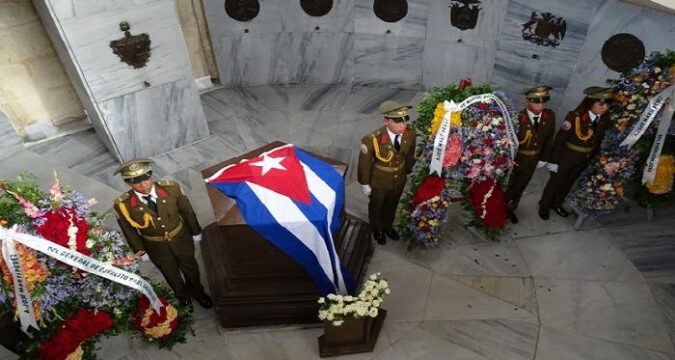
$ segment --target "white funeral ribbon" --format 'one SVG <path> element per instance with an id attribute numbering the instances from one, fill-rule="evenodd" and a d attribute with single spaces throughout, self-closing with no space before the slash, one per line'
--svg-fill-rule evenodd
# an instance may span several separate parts
<path id="1" fill-rule="evenodd" d="M 649 155 L 643 172 L 642 184 L 651 183 L 654 181 L 656 175 L 656 171 L 662 150 L 671 122 L 673 115 L 675 112 L 675 87 L 670 98 L 670 103 L 667 108 L 663 111 L 659 121 L 659 126 Z"/>
<path id="2" fill-rule="evenodd" d="M 29 330 L 32 326 L 35 330 L 39 329 L 34 312 L 32 297 L 28 290 L 20 258 L 12 241 L 5 240 L 15 236 L 14 231 L 7 231 L 0 229 L 4 233 L 0 233 L 0 239 L 2 239 L 2 256 L 9 269 L 13 279 L 15 296 L 19 318 L 22 330 L 26 333 L 31 334 Z"/>
<path id="3" fill-rule="evenodd" d="M 38 328 L 32 306 L 32 299 L 26 287 L 21 261 L 15 247 L 15 241 L 28 247 L 41 252 L 55 259 L 73 267 L 107 279 L 139 291 L 148 298 L 154 310 L 159 314 L 162 303 L 150 284 L 140 276 L 102 262 L 78 252 L 36 236 L 16 232 L 8 229 L 0 228 L 0 240 L 2 240 L 2 256 L 10 268 L 14 281 L 14 287 L 22 329 L 26 332 L 30 326 Z"/>
<path id="4" fill-rule="evenodd" d="M 471 105 L 478 102 L 484 102 L 488 100 L 494 101 L 500 109 L 502 113 L 502 117 L 506 124 L 507 135 L 511 140 L 512 145 L 509 149 L 511 159 L 514 159 L 518 144 L 517 137 L 508 109 L 502 100 L 492 93 L 471 96 L 458 104 L 451 102 L 444 101 L 444 109 L 447 111 L 440 126 L 435 139 L 430 166 L 430 174 L 437 173 L 440 177 L 442 169 L 446 146 L 450 128 L 451 112 L 456 112 L 461 111 Z"/>
<path id="5" fill-rule="evenodd" d="M 430 166 L 430 174 L 437 173 L 438 176 L 441 176 L 442 167 L 450 129 L 451 127 L 451 123 L 452 113 L 456 112 L 460 112 L 463 110 L 453 101 L 444 101 L 444 109 L 446 112 L 443 118 L 443 120 L 437 132 L 437 136 L 435 137 L 433 151 Z"/>
<path id="6" fill-rule="evenodd" d="M 646 109 L 641 115 L 639 120 L 632 128 L 629 134 L 619 146 L 625 146 L 632 147 L 644 133 L 654 119 L 666 100 L 674 96 L 675 88 L 675 83 L 662 91 L 651 99 Z"/>

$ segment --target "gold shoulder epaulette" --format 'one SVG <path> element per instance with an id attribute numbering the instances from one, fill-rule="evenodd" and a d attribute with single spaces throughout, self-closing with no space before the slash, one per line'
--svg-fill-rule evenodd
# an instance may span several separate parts
<path id="1" fill-rule="evenodd" d="M 175 186 L 178 184 L 175 181 L 171 180 L 160 180 L 156 182 L 161 186 Z"/>
<path id="2" fill-rule="evenodd" d="M 128 192 L 126 192 L 121 195 L 115 200 L 115 203 L 120 203 L 126 201 L 130 196 Z"/>

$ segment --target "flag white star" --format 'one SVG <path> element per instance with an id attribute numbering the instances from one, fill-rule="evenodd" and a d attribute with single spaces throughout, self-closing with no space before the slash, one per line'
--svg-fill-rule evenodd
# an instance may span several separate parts
<path id="1" fill-rule="evenodd" d="M 270 157 L 265 154 L 263 156 L 263 160 L 250 164 L 251 166 L 255 166 L 262 167 L 262 175 L 264 175 L 272 169 L 287 170 L 281 163 L 285 158 L 285 156 L 274 158 Z"/>

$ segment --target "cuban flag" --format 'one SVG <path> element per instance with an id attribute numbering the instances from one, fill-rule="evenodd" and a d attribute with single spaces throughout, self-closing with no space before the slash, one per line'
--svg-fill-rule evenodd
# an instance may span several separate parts
<path id="1" fill-rule="evenodd" d="M 344 184 L 342 176 L 329 164 L 311 156 L 292 145 L 288 144 L 268 151 L 256 157 L 224 167 L 205 181 L 236 200 L 247 224 L 279 249 L 290 256 L 303 267 L 313 279 L 321 295 L 332 293 L 354 293 L 355 281 L 347 269 L 341 265 L 333 241 L 333 235 L 339 229 L 341 212 L 344 204 Z"/>

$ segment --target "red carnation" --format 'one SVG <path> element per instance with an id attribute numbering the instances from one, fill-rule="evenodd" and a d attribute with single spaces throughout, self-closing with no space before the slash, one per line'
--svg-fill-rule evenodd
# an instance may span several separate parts
<path id="1" fill-rule="evenodd" d="M 484 144 L 487 146 L 491 146 L 493 144 L 493 140 L 489 138 L 487 138 L 486 140 L 485 138 Z"/>
<path id="2" fill-rule="evenodd" d="M 473 185 L 470 190 L 470 196 L 474 210 L 477 216 L 482 219 L 484 225 L 488 227 L 497 229 L 503 227 L 505 223 L 507 209 L 506 202 L 506 197 L 500 186 L 492 180 L 487 180 Z"/>
<path id="3" fill-rule="evenodd" d="M 411 204 L 411 208 L 413 208 L 419 204 L 441 194 L 442 191 L 445 187 L 445 181 L 438 176 L 434 175 L 428 175 L 423 181 L 413 196 Z"/>
<path id="4" fill-rule="evenodd" d="M 478 105 L 478 108 L 481 110 L 485 110 L 487 108 L 488 104 L 484 102 L 480 102 Z"/>
<path id="5" fill-rule="evenodd" d="M 494 164 L 498 167 L 501 166 L 505 165 L 507 163 L 508 159 L 506 156 L 503 156 L 496 159 Z"/>
<path id="6" fill-rule="evenodd" d="M 113 319 L 110 313 L 103 311 L 92 311 L 79 309 L 76 313 L 61 324 L 58 329 L 57 334 L 42 343 L 38 351 L 41 359 L 50 360 L 59 360 L 64 359 L 78 348 L 82 342 L 112 327 L 113 323 Z"/>

